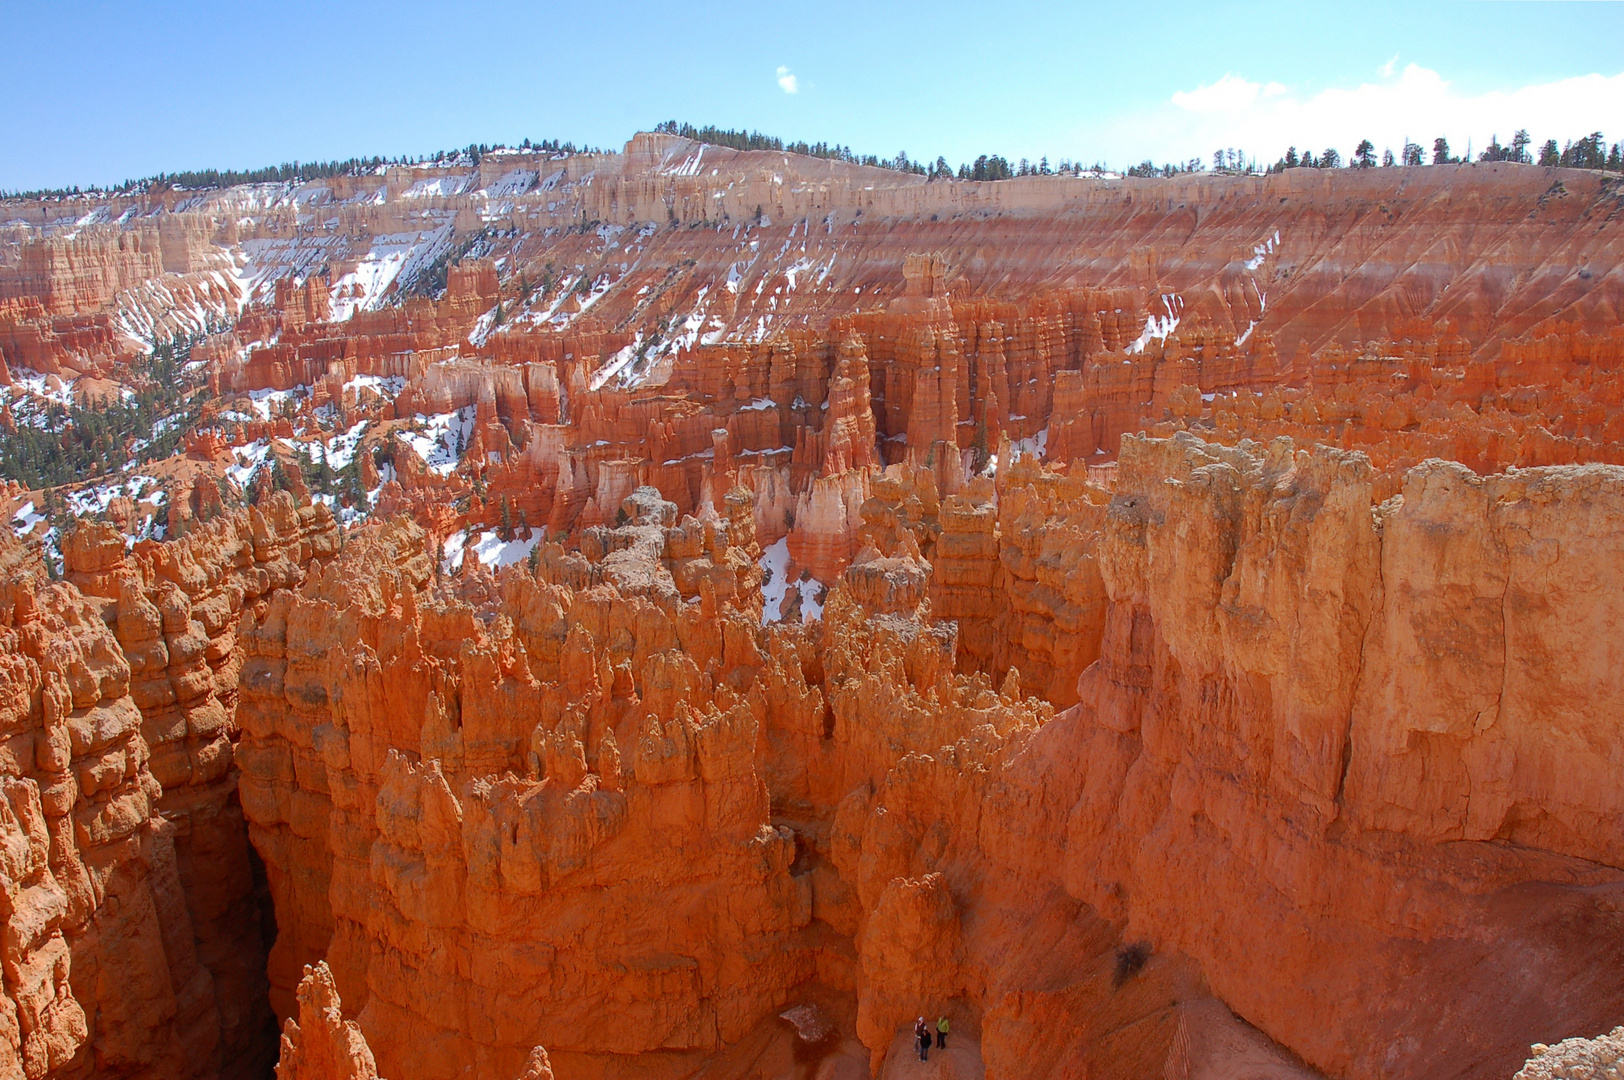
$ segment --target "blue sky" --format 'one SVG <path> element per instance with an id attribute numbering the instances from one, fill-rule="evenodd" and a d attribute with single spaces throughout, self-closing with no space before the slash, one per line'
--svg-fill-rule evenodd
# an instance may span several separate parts
<path id="1" fill-rule="evenodd" d="M 1380 146 L 1444 135 L 1459 149 L 1521 126 L 1559 141 L 1601 128 L 1611 141 L 1624 137 L 1624 3 L 1419 2 L 1321 6 L 1292 3 L 1043 4 L 1010 2 L 605 4 L 395 2 L 24 3 L 0 0 L 6 62 L 0 65 L 0 189 L 115 182 L 164 170 L 429 152 L 480 142 L 554 138 L 610 147 L 662 119 L 751 127 L 792 139 L 841 141 L 861 152 L 963 161 L 985 152 L 1125 165 L 1144 159 L 1180 160 L 1231 145 L 1271 161 L 1290 144 L 1348 151 L 1366 135 Z"/>

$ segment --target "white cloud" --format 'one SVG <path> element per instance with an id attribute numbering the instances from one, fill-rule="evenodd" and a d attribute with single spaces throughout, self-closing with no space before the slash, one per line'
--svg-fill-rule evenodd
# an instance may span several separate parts
<path id="1" fill-rule="evenodd" d="M 1172 103 L 1179 108 L 1198 113 L 1233 113 L 1244 109 L 1255 103 L 1261 92 L 1261 85 L 1227 73 L 1215 83 L 1199 87 L 1193 91 L 1179 91 L 1172 94 Z"/>
<path id="2" fill-rule="evenodd" d="M 1194 155 L 1206 158 L 1218 147 L 1235 147 L 1271 163 L 1291 145 L 1316 151 L 1335 146 L 1345 159 L 1358 141 L 1366 137 L 1397 152 L 1407 137 L 1430 150 L 1433 137 L 1445 136 L 1456 153 L 1483 148 L 1494 135 L 1506 143 L 1516 129 L 1527 129 L 1537 143 L 1553 137 L 1561 143 L 1601 129 L 1612 141 L 1624 137 L 1619 118 L 1624 115 L 1624 75 L 1591 74 L 1511 89 L 1472 94 L 1459 89 L 1437 72 L 1411 63 L 1396 72 L 1397 56 L 1379 69 L 1385 74 L 1377 81 L 1311 92 L 1228 74 L 1212 83 L 1174 93 L 1165 105 L 1078 134 L 1118 161 L 1179 161 Z"/>
<path id="3" fill-rule="evenodd" d="M 1249 81 L 1231 74 L 1227 74 L 1214 83 L 1191 91 L 1180 91 L 1173 94 L 1172 103 L 1182 109 L 1198 113 L 1237 113 L 1245 110 L 1264 98 L 1272 98 L 1287 93 L 1287 88 L 1278 82 L 1271 82 L 1265 85 Z"/>
<path id="4" fill-rule="evenodd" d="M 1389 60 L 1378 69 L 1378 74 L 1385 78 L 1390 78 L 1395 72 L 1399 54 L 1395 53 Z"/>
<path id="5" fill-rule="evenodd" d="M 797 76 L 784 66 L 778 66 L 777 71 L 777 83 L 786 94 L 798 94 L 799 85 Z"/>

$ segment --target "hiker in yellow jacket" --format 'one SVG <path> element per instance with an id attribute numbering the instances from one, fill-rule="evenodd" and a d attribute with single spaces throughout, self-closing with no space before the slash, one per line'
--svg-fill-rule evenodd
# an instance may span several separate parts
<path id="1" fill-rule="evenodd" d="M 936 1023 L 937 1041 L 937 1049 L 945 1049 L 947 1036 L 950 1028 L 948 1017 L 941 1015 Z"/>

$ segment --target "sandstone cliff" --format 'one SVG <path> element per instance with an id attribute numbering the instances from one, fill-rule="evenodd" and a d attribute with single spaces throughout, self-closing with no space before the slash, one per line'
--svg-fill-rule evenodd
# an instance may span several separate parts
<path id="1" fill-rule="evenodd" d="M 46 584 L 44 569 L 4 534 L 8 672 L 13 750 L 11 820 L 17 857 L 8 873 L 8 939 L 16 942 L 5 985 L 12 1025 L 11 1054 L 20 1075 L 55 1078 L 92 1075 L 202 1077 L 258 1075 L 275 1054 L 264 984 L 263 916 L 232 766 L 239 655 L 234 630 L 241 608 L 302 577 L 302 567 L 337 544 L 330 517 L 314 506 L 298 513 L 285 495 L 263 509 L 219 518 L 185 542 L 144 547 L 127 556 L 123 539 L 111 525 L 86 525 L 63 540 L 70 583 Z"/>
<path id="2" fill-rule="evenodd" d="M 217 1061 L 221 1019 L 211 971 L 199 960 L 177 852 L 177 828 L 157 812 L 160 787 L 149 768 L 141 714 L 131 694 L 131 669 L 96 607 L 67 584 L 47 584 L 43 570 L 10 536 L 0 532 L 0 629 L 4 690 L 0 692 L 6 733 L 4 829 L 4 993 L 0 998 L 0 1068 L 8 1075 L 33 1077 L 191 1076 L 197 1062 Z"/>
<path id="3" fill-rule="evenodd" d="M 324 953 L 386 1073 L 409 1076 L 514 1075 L 537 1042 L 576 1075 L 601 1075 L 632 1038 L 650 1075 L 682 1075 L 818 985 L 856 996 L 851 1029 L 879 1071 L 896 1030 L 921 1008 L 952 1013 L 994 1076 L 1133 1072 L 1238 1044 L 1277 1053 L 1209 1000 L 1216 996 L 1275 1041 L 1333 1075 L 1483 1075 L 1513 1067 L 1536 1036 L 1596 1026 L 1624 1005 L 1624 986 L 1592 957 L 1619 933 L 1607 913 L 1623 882 L 1608 843 L 1609 796 L 1571 781 L 1589 759 L 1565 738 L 1606 716 L 1605 665 L 1582 667 L 1589 691 L 1563 691 L 1516 642 L 1555 640 L 1546 618 L 1600 644 L 1593 585 L 1574 569 L 1618 561 L 1602 521 L 1624 490 L 1614 470 L 1555 468 L 1480 479 L 1440 462 L 1413 471 L 1402 497 L 1373 508 L 1369 464 L 1355 455 L 1276 444 L 1228 449 L 1186 438 L 1128 441 L 1110 501 L 1044 496 L 1056 477 L 1015 469 L 1002 495 L 1019 527 L 945 529 L 935 537 L 983 536 L 1017 554 L 1041 521 L 1097 566 L 1099 621 L 1065 624 L 1087 661 L 1074 707 L 1058 714 L 1010 673 L 1000 688 L 958 671 L 959 624 L 934 620 L 934 567 L 905 528 L 892 555 L 860 554 L 828 601 L 821 627 L 763 629 L 710 592 L 679 590 L 662 560 L 674 511 L 642 497 L 579 558 L 553 548 L 535 568 L 439 583 L 411 527 L 369 529 L 329 569 L 270 605 L 250 636 L 254 670 L 244 702 L 246 805 L 277 894 L 289 964 Z M 1411 676 L 1417 635 L 1462 634 L 1475 594 L 1495 597 L 1476 631 L 1504 643 L 1459 651 L 1508 665 L 1488 718 L 1445 669 Z M 1018 591 L 988 591 L 994 620 L 1032 617 Z M 1431 583 L 1440 568 L 1500 575 L 1493 589 Z M 1522 719 L 1536 699 L 1571 710 L 1559 726 Z M 1056 1024 L 1077 1035 L 1034 1055 L 1034 1032 Z M 1561 759 L 1570 781 L 1541 787 L 1541 761 Z M 1438 802 L 1451 783 L 1497 802 Z M 676 871 L 654 853 L 667 844 L 684 853 Z M 1431 555 L 1420 542 L 1480 554 Z M 954 514 L 976 519 L 976 491 Z"/>
<path id="4" fill-rule="evenodd" d="M 120 401 L 140 335 L 228 327 L 191 347 L 183 452 L 53 492 L 0 490 L 0 624 L 6 844 L 1 1069 L 34 1078 L 265 1075 L 280 1023 L 283 1078 L 906 1077 L 913 1018 L 947 1016 L 955 1033 L 934 1074 L 997 1077 L 1504 1077 L 1529 1053 L 1624 1020 L 1621 828 L 1617 582 L 1624 497 L 1615 189 L 1599 179 L 1515 165 L 1141 181 L 1040 178 L 978 186 L 641 135 L 619 155 L 504 154 L 287 187 L 112 196 L 82 231 L 57 203 L 18 204 L 0 255 L 0 438 L 50 422 L 64 402 Z M 1529 1068 L 1608 1067 L 1605 1053 L 1558 1045 Z M 116 447 L 134 458 L 174 417 Z"/>

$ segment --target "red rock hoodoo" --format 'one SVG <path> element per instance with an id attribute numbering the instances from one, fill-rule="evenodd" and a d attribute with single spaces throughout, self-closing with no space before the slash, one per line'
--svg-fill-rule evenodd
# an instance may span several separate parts
<path id="1" fill-rule="evenodd" d="M 912 1077 L 914 1019 L 951 1022 L 929 1076 L 1006 1078 L 1287 1076 L 1474 1078 L 1609 1074 L 1624 1013 L 1624 674 L 1615 646 L 1624 630 L 1624 224 L 1615 177 L 1513 164 L 1140 179 L 1042 176 L 979 184 L 640 134 L 620 154 L 497 153 L 287 185 L 8 201 L 0 252 L 0 439 L 154 386 L 143 339 L 177 334 L 176 415 L 121 445 L 108 475 L 0 494 L 0 1031 L 4 1076 L 323 1080 L 639 1080 Z"/>

